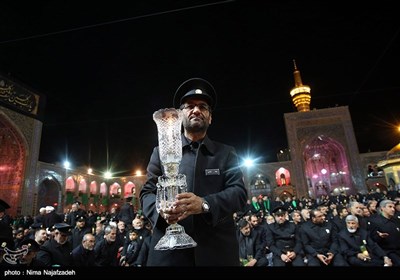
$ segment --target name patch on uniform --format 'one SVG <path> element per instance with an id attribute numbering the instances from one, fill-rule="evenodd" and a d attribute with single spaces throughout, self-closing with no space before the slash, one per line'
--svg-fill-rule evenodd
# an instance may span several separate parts
<path id="1" fill-rule="evenodd" d="M 216 175 L 220 175 L 220 170 L 218 169 L 206 169 L 205 171 L 205 175 L 208 176 Z"/>

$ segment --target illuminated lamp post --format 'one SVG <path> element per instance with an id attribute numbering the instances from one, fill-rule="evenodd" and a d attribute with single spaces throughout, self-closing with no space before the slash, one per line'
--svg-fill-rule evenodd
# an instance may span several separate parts
<path id="1" fill-rule="evenodd" d="M 65 201 L 66 205 L 71 204 L 73 203 L 75 188 L 75 186 L 73 180 L 72 181 L 68 180 L 68 175 L 69 177 L 68 170 L 70 169 L 71 165 L 69 161 L 67 160 L 65 160 L 63 164 L 63 165 L 65 169 L 64 189 L 65 191 L 66 197 Z"/>

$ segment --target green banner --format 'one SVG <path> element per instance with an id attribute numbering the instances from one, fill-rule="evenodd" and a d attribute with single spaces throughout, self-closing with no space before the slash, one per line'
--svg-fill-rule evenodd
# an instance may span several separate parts
<path id="1" fill-rule="evenodd" d="M 109 204 L 109 198 L 107 197 L 103 197 L 102 200 L 102 205 L 104 206 L 108 206 Z"/>
<path id="2" fill-rule="evenodd" d="M 89 201 L 89 199 L 88 194 L 85 193 L 80 195 L 82 204 L 85 205 L 87 205 Z"/>
<path id="3" fill-rule="evenodd" d="M 96 206 L 99 201 L 99 195 L 92 195 L 93 201 L 93 202 Z"/>
<path id="4" fill-rule="evenodd" d="M 67 192 L 66 195 L 66 202 L 67 206 L 68 204 L 72 204 L 74 201 L 74 193 L 70 192 Z"/>

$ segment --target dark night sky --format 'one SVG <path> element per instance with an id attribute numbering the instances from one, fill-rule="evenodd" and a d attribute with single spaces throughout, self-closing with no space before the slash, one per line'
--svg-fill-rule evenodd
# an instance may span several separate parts
<path id="1" fill-rule="evenodd" d="M 184 80 L 194 77 L 203 77 L 213 84 L 218 94 L 218 103 L 209 132 L 210 138 L 233 145 L 242 156 L 252 155 L 266 162 L 276 161 L 276 152 L 287 146 L 283 114 L 294 111 L 289 92 L 294 85 L 292 59 L 296 59 L 304 83 L 312 88 L 312 108 L 322 108 L 345 105 L 349 106 L 360 152 L 388 150 L 399 142 L 399 134 L 395 129 L 400 117 L 396 97 L 400 89 L 399 69 L 400 63 L 400 23 L 395 1 L 384 1 L 348 5 L 349 1 L 132 1 L 129 7 L 115 0 L 110 3 L 80 1 L 77 6 L 68 1 L 8 1 L 3 2 L 0 12 L 0 70 L 47 97 L 40 153 L 40 161 L 53 163 L 63 161 L 67 155 L 73 165 L 92 165 L 96 172 L 104 171 L 107 164 L 121 175 L 146 167 L 153 147 L 157 144 L 156 126 L 152 119 L 153 112 L 161 108 L 171 107 L 174 92 Z"/>

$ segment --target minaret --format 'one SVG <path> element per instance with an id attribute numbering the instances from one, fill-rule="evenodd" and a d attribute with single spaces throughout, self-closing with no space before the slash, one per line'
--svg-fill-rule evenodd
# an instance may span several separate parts
<path id="1" fill-rule="evenodd" d="M 309 86 L 305 85 L 302 84 L 302 82 L 300 72 L 297 68 L 295 60 L 293 60 L 294 66 L 294 74 L 295 86 L 290 92 L 291 97 L 294 104 L 299 112 L 303 112 L 310 111 L 311 93 L 310 95 L 311 90 Z"/>

